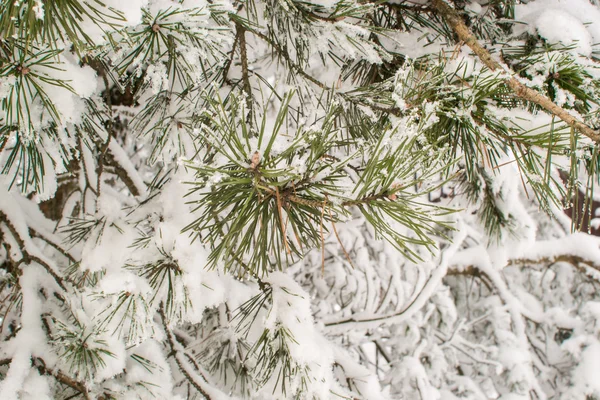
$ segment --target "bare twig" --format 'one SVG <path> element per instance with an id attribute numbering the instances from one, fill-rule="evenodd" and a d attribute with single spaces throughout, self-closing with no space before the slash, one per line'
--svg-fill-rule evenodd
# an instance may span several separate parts
<path id="1" fill-rule="evenodd" d="M 465 268 L 455 268 L 451 267 L 448 269 L 447 276 L 463 275 L 470 276 L 480 279 L 481 281 L 490 292 L 493 292 L 493 288 L 488 276 L 480 271 L 479 269 L 473 266 L 469 266 Z"/>
<path id="2" fill-rule="evenodd" d="M 282 239 L 284 243 L 286 250 L 288 254 L 291 254 L 291 251 L 288 242 L 286 234 L 286 223 L 284 222 L 282 210 L 282 206 L 281 197 L 280 198 L 278 187 L 276 187 L 276 192 L 277 208 L 279 216 L 281 227 L 282 235 Z"/>
<path id="3" fill-rule="evenodd" d="M 354 264 L 353 264 L 349 254 L 343 244 L 341 240 L 335 225 L 333 216 L 331 210 L 331 209 L 330 205 L 328 209 L 329 213 L 333 231 L 342 250 L 351 267 L 355 270 L 355 268 Z"/>
<path id="4" fill-rule="evenodd" d="M 576 266 L 579 264 L 583 264 L 587 265 L 600 272 L 600 265 L 592 261 L 579 256 L 574 255 L 570 254 L 562 254 L 551 257 L 543 257 L 535 259 L 525 258 L 519 258 L 510 260 L 508 263 L 509 266 L 516 265 L 523 265 L 527 264 L 534 265 L 544 264 L 548 265 L 553 264 L 560 262 L 565 262 Z"/>
<path id="5" fill-rule="evenodd" d="M 231 82 L 228 76 L 229 71 L 233 62 L 233 59 L 235 55 L 235 50 L 237 46 L 239 39 L 239 32 L 237 32 L 234 41 L 230 55 L 227 60 L 225 65 L 224 66 L 222 75 L 223 77 L 223 81 L 226 83 L 231 85 Z"/>

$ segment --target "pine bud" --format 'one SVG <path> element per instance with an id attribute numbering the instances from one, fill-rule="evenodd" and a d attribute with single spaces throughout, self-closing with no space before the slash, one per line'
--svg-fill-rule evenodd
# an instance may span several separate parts
<path id="1" fill-rule="evenodd" d="M 20 65 L 16 67 L 17 71 L 21 73 L 22 75 L 26 75 L 30 72 L 30 68 L 27 67 L 22 65 Z"/>
<path id="2" fill-rule="evenodd" d="M 256 169 L 258 166 L 260 162 L 260 154 L 257 150 L 253 155 L 251 159 L 250 168 L 252 169 Z"/>
<path id="3" fill-rule="evenodd" d="M 392 193 L 387 196 L 389 200 L 393 201 L 396 200 L 397 200 L 398 196 L 394 193 Z M 389 187 L 393 190 L 395 190 L 400 187 L 400 184 L 398 182 L 395 182 Z"/>

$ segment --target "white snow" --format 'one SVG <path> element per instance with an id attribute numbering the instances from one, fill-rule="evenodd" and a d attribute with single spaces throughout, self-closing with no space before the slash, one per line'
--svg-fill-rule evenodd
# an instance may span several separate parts
<path id="1" fill-rule="evenodd" d="M 568 46 L 574 45 L 574 51 L 586 56 L 591 54 L 593 44 L 600 42 L 600 27 L 597 22 L 600 18 L 600 9 L 586 0 L 537 0 L 515 6 L 516 20 L 528 23 L 522 29 L 534 30 L 551 43 L 561 43 Z"/>

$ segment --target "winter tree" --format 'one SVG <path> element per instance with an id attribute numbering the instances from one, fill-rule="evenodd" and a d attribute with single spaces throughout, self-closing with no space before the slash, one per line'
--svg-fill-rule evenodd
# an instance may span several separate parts
<path id="1" fill-rule="evenodd" d="M 400 399 L 447 400 L 600 399 L 600 240 L 592 234 L 600 227 L 595 211 L 600 173 L 600 8 L 596 0 L 86 0 L 2 0 L 0 12 L 0 399 L 188 399 Z"/>

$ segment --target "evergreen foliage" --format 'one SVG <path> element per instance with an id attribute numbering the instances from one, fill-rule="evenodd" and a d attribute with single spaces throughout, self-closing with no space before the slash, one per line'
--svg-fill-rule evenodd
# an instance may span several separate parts
<path id="1" fill-rule="evenodd" d="M 589 234 L 599 226 L 595 210 L 598 199 L 600 124 L 600 9 L 594 0 L 515 0 L 401 0 L 372 2 L 360 0 L 128 0 L 12 0 L 0 2 L 0 399 L 432 399 L 600 399 L 600 387 L 594 375 L 600 354 L 600 240 Z"/>

